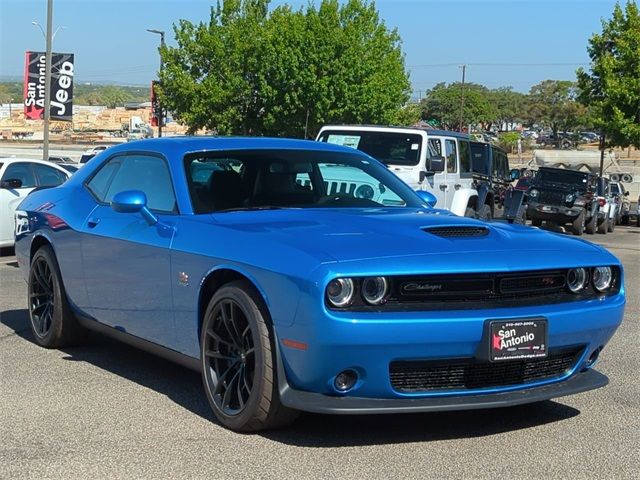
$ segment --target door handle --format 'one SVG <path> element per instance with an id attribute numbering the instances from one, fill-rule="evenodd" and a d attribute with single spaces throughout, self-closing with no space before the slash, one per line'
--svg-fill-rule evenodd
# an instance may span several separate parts
<path id="1" fill-rule="evenodd" d="M 94 228 L 99 224 L 100 220 L 99 218 L 93 217 L 87 221 L 87 226 L 90 228 Z"/>
<path id="2" fill-rule="evenodd" d="M 455 184 L 454 186 L 455 190 L 459 190 L 461 188 L 461 184 Z"/>
<path id="3" fill-rule="evenodd" d="M 448 185 L 446 184 L 441 184 L 439 188 L 441 189 L 439 190 L 445 191 L 447 189 Z"/>

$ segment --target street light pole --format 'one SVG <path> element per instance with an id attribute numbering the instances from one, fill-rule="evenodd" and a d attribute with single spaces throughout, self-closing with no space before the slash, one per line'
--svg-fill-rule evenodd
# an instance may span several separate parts
<path id="1" fill-rule="evenodd" d="M 158 122 L 158 138 L 162 137 L 162 127 L 164 120 L 164 110 L 160 101 L 156 99 L 158 106 L 159 115 Z M 160 35 L 160 51 L 165 45 L 165 31 L 154 29 L 147 29 L 148 32 Z M 162 72 L 164 67 L 162 57 L 160 54 L 160 72 Z M 154 96 L 155 98 L 155 91 Z"/>
<path id="2" fill-rule="evenodd" d="M 52 27 L 53 5 L 53 0 L 47 0 L 47 18 L 46 41 L 46 54 L 45 77 L 45 96 L 44 117 L 43 160 L 47 161 L 49 157 L 49 135 L 50 115 L 51 89 L 52 49 Z"/>

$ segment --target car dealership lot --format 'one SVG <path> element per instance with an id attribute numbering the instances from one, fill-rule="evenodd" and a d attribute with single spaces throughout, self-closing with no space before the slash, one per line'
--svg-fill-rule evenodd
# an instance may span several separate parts
<path id="1" fill-rule="evenodd" d="M 462 477 L 521 478 L 541 475 L 545 477 L 636 478 L 640 467 L 640 394 L 638 344 L 640 337 L 640 228 L 618 226 L 613 234 L 582 237 L 606 246 L 623 261 L 626 269 L 627 308 L 624 322 L 603 353 L 598 368 L 612 380 L 607 388 L 540 404 L 506 409 L 449 413 L 365 417 L 304 415 L 290 429 L 254 435 L 239 435 L 216 425 L 196 373 L 94 334 L 87 346 L 62 350 L 44 350 L 34 344 L 27 324 L 26 290 L 13 256 L 0 256 L 0 478 L 115 478 L 133 477 L 216 478 L 252 477 L 269 478 L 353 477 L 390 478 Z"/>

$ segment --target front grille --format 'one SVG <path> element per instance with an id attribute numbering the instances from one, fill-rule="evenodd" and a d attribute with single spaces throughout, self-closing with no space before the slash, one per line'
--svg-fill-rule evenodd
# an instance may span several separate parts
<path id="1" fill-rule="evenodd" d="M 539 190 L 539 197 L 535 200 L 539 203 L 549 205 L 561 206 L 565 205 L 565 198 L 566 194 L 565 192 L 549 190 Z"/>
<path id="2" fill-rule="evenodd" d="M 489 232 L 488 228 L 484 227 L 436 227 L 432 228 L 427 228 L 423 230 L 426 232 L 444 238 L 464 238 L 486 236 Z"/>
<path id="3" fill-rule="evenodd" d="M 391 363 L 389 369 L 390 378 L 393 389 L 399 392 L 410 393 L 432 391 L 478 389 L 497 387 L 521 385 L 533 382 L 561 377 L 574 367 L 582 354 L 583 347 L 576 347 L 571 349 L 551 350 L 548 357 L 540 359 L 505 361 L 496 363 L 486 362 L 480 362 L 473 359 L 463 359 L 428 361 L 396 361 Z"/>
<path id="4" fill-rule="evenodd" d="M 511 298 L 525 296 L 536 296 L 563 292 L 566 282 L 566 271 L 539 271 L 537 272 L 526 272 L 511 274 L 491 274 L 402 277 L 395 283 L 396 287 L 394 298 L 401 302 L 421 301 L 419 302 L 456 301 L 462 302 L 482 299 L 486 300 Z"/>

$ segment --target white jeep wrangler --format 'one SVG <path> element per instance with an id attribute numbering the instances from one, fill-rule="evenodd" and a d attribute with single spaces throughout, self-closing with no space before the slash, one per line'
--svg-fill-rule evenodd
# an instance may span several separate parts
<path id="1" fill-rule="evenodd" d="M 383 163 L 414 190 L 428 191 L 436 196 L 438 208 L 447 209 L 459 216 L 477 216 L 482 205 L 478 205 L 478 192 L 473 185 L 473 178 L 471 170 L 471 160 L 470 139 L 468 135 L 449 131 L 411 127 L 359 126 L 323 126 L 315 140 L 357 148 Z"/>

